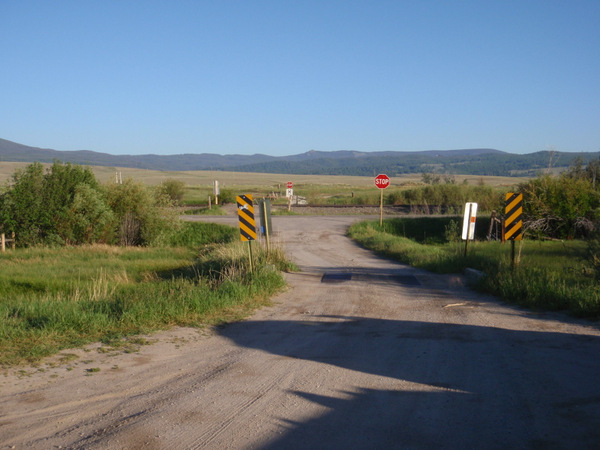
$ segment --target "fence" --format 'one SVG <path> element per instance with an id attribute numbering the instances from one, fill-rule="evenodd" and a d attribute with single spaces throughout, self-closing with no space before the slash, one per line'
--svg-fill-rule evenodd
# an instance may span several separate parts
<path id="1" fill-rule="evenodd" d="M 6 250 L 6 243 L 9 242 L 11 243 L 11 248 L 14 250 L 16 247 L 15 237 L 15 233 L 13 231 L 11 234 L 11 238 L 9 239 L 8 240 L 3 232 L 0 236 L 0 251 L 5 252 Z"/>

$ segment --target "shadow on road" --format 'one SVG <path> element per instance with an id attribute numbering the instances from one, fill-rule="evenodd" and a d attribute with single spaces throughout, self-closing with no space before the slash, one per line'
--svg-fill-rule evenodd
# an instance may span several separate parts
<path id="1" fill-rule="evenodd" d="M 219 333 L 241 346 L 261 350 L 281 357 L 314 362 L 336 367 L 359 373 L 360 377 L 351 376 L 327 381 L 328 390 L 319 392 L 293 391 L 294 395 L 322 406 L 327 412 L 304 422 L 293 422 L 280 418 L 286 425 L 286 431 L 280 439 L 271 443 L 270 448 L 590 448 L 600 444 L 600 358 L 600 338 L 590 335 L 574 335 L 551 332 L 516 331 L 491 327 L 378 319 L 358 317 L 316 316 L 300 321 L 247 321 L 225 327 Z M 363 385 L 349 386 L 347 379 L 362 380 Z M 375 386 L 386 388 L 380 389 L 363 384 L 371 375 Z"/>

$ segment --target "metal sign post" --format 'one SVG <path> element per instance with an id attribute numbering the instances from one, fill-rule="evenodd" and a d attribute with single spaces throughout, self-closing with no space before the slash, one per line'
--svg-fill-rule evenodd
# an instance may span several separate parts
<path id="1" fill-rule="evenodd" d="M 383 216 L 383 190 L 387 188 L 390 184 L 390 178 L 385 174 L 379 174 L 375 179 L 375 183 L 376 187 L 380 189 L 380 226 L 382 226 Z"/>
<path id="2" fill-rule="evenodd" d="M 258 201 L 261 221 L 261 230 L 266 239 L 267 251 L 268 255 L 270 251 L 270 236 L 272 228 L 271 221 L 271 204 L 269 199 L 263 199 Z"/>

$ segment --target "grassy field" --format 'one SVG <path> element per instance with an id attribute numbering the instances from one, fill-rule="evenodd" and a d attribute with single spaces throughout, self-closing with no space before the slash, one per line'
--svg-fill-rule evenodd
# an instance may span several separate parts
<path id="1" fill-rule="evenodd" d="M 283 204 L 287 181 L 293 181 L 295 194 L 306 198 L 310 204 L 379 204 L 379 191 L 374 185 L 374 177 L 348 176 L 266 174 L 214 171 L 182 171 L 178 172 L 92 166 L 92 169 L 99 181 L 106 183 L 113 182 L 117 171 L 121 173 L 122 179 L 133 178 L 151 186 L 157 185 L 166 180 L 173 179 L 185 183 L 186 189 L 183 203 L 206 204 L 209 196 L 213 194 L 213 182 L 218 179 L 222 191 L 228 192 L 233 196 L 246 193 L 261 197 L 278 194 L 282 197 L 278 202 Z M 473 185 L 481 183 L 495 187 L 509 187 L 527 179 L 515 177 L 489 177 L 456 175 L 456 183 L 468 182 Z M 384 191 L 385 195 L 417 186 L 421 183 L 421 174 L 412 174 L 398 177 L 391 177 L 391 186 Z M 7 182 L 16 169 L 25 167 L 27 163 L 0 162 L 0 183 Z"/>
<path id="2" fill-rule="evenodd" d="M 564 310 L 576 315 L 595 319 L 600 318 L 600 286 L 595 268 L 588 255 L 588 244 L 582 241 L 522 241 L 516 244 L 517 265 L 513 268 L 511 264 L 511 244 L 482 240 L 470 244 L 467 256 L 463 255 L 465 243 L 461 242 L 448 242 L 448 238 L 455 239 L 457 228 L 451 225 L 452 218 L 445 217 L 437 219 L 433 218 L 413 219 L 388 219 L 380 228 L 378 222 L 364 222 L 354 225 L 350 230 L 349 235 L 362 245 L 390 258 L 431 271 L 442 273 L 461 273 L 466 267 L 484 271 L 485 277 L 476 285 L 480 289 L 499 296 L 508 301 L 534 309 L 547 310 Z"/>
<path id="3" fill-rule="evenodd" d="M 0 263 L 4 269 L 0 272 L 0 368 L 25 362 L 31 363 L 61 350 L 99 341 L 109 344 L 117 342 L 124 337 L 166 328 L 175 325 L 200 326 L 238 319 L 262 304 L 285 283 L 278 269 L 288 268 L 281 251 L 271 251 L 268 257 L 259 246 L 255 246 L 255 270 L 250 274 L 247 247 L 237 240 L 237 229 L 213 224 L 188 223 L 174 240 L 173 246 L 161 248 L 145 248 L 98 246 L 18 249 L 0 254 Z"/>

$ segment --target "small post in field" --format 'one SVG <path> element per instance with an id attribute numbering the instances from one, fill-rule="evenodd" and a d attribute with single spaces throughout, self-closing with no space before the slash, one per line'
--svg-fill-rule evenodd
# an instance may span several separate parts
<path id="1" fill-rule="evenodd" d="M 259 200 L 259 209 L 262 226 L 261 229 L 262 232 L 265 237 L 267 249 L 267 256 L 270 252 L 270 244 L 271 222 L 271 211 L 270 200 L 264 198 L 261 200 Z"/>
<path id="2" fill-rule="evenodd" d="M 511 239 L 511 267 L 514 268 L 515 266 L 515 240 L 513 239 Z"/>
<path id="3" fill-rule="evenodd" d="M 220 189 L 219 182 L 218 180 L 214 180 L 214 187 L 213 191 L 215 198 L 215 205 L 218 205 L 218 198 L 220 194 Z"/>
<path id="4" fill-rule="evenodd" d="M 252 245 L 252 241 L 248 241 L 249 255 L 249 268 L 251 275 L 253 272 L 253 258 Z"/>

